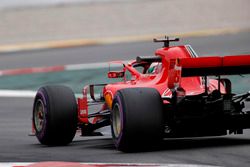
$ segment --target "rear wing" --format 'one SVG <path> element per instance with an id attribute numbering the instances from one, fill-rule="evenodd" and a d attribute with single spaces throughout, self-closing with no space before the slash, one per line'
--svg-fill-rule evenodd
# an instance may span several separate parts
<path id="1" fill-rule="evenodd" d="M 220 83 L 222 82 L 225 84 L 226 92 L 230 94 L 231 92 L 231 84 L 230 80 L 226 79 L 221 79 L 220 75 L 233 75 L 250 74 L 250 55 L 233 55 L 235 56 L 215 57 L 203 57 L 189 58 L 185 58 L 174 60 L 177 62 L 172 61 L 174 65 L 174 68 L 169 70 L 168 87 L 171 89 L 180 87 L 181 79 L 183 77 L 201 76 L 204 77 L 205 82 L 205 93 L 209 92 L 208 91 L 207 84 L 207 76 L 218 76 L 218 88 L 220 91 Z"/>
<path id="2" fill-rule="evenodd" d="M 250 74 L 250 55 L 233 55 L 235 56 L 213 57 L 207 57 L 191 58 L 187 58 L 179 59 L 178 65 L 182 68 L 181 76 L 183 77 L 198 76 L 208 76 L 215 75 L 213 76 L 228 75 L 235 75 L 246 74 Z"/>

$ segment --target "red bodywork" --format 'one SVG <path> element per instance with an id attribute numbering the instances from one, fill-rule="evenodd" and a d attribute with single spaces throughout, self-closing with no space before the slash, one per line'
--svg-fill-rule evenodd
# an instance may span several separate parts
<path id="1" fill-rule="evenodd" d="M 118 72 L 111 72 L 107 75 L 110 77 L 121 77 L 123 72 L 132 74 L 130 78 L 124 77 L 122 82 L 113 83 L 104 85 L 103 92 L 104 103 L 100 112 L 112 109 L 112 101 L 117 91 L 124 88 L 143 87 L 156 88 L 163 99 L 163 104 L 167 104 L 170 102 L 163 98 L 171 98 L 172 94 L 171 90 L 180 87 L 184 90 L 184 95 L 189 96 L 198 95 L 203 93 L 206 91 L 209 95 L 213 90 L 219 89 L 221 93 L 226 93 L 226 88 L 222 83 L 218 84 L 218 80 L 212 79 L 204 80 L 203 76 L 216 75 L 232 74 L 237 72 L 242 73 L 249 73 L 250 61 L 250 55 L 244 55 L 220 57 L 198 57 L 189 45 L 182 46 L 164 47 L 157 50 L 156 49 L 155 56 L 161 58 L 159 69 L 153 73 L 147 73 L 148 68 L 154 62 L 141 61 L 135 60 L 125 64 L 121 62 L 114 62 L 117 63 L 123 64 L 124 68 Z M 83 88 L 83 98 L 78 98 L 79 122 L 87 124 L 91 122 L 88 121 L 88 102 L 87 95 L 88 87 Z M 137 69 L 137 66 L 143 66 L 144 70 L 140 73 Z M 90 123 L 95 124 L 96 118 Z M 207 84 L 203 83 L 206 81 Z"/>

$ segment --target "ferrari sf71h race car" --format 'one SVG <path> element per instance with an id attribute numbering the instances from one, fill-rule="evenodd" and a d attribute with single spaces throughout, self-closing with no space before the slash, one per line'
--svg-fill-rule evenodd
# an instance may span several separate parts
<path id="1" fill-rule="evenodd" d="M 231 82 L 229 79 L 220 77 L 223 75 L 241 75 L 250 73 L 250 55 L 198 57 L 190 45 L 178 46 L 169 46 L 170 42 L 178 41 L 178 38 L 174 39 L 165 38 L 163 39 L 154 39 L 155 42 L 161 42 L 165 45 L 156 51 L 154 56 L 144 57 L 137 57 L 135 60 L 128 63 L 114 62 L 122 64 L 122 70 L 108 72 L 108 78 L 121 78 L 120 82 L 105 84 L 96 84 L 85 86 L 82 92 L 83 96 L 76 99 L 71 89 L 64 86 L 57 86 L 53 85 L 41 87 L 37 92 L 34 102 L 33 109 L 33 124 L 36 136 L 41 144 L 50 145 L 66 145 L 72 142 L 77 130 L 81 131 L 82 136 L 93 135 L 95 130 L 105 126 L 111 125 L 112 138 L 117 149 L 123 151 L 129 151 L 157 143 L 165 138 L 212 136 L 217 136 L 231 134 L 243 134 L 243 129 L 250 128 L 250 111 L 245 111 L 244 102 L 250 100 L 250 92 L 242 94 L 233 94 L 231 86 Z M 95 87 L 103 86 L 100 97 L 95 97 Z M 90 111 L 90 106 L 101 105 L 100 111 Z M 126 77 L 127 72 L 130 76 Z"/>

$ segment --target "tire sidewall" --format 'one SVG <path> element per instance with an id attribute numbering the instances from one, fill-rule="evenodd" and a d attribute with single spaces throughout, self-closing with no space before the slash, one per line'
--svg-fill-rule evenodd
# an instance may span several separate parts
<path id="1" fill-rule="evenodd" d="M 48 106 L 49 107 L 47 94 L 45 92 L 43 88 L 40 88 L 37 93 L 35 99 L 33 107 L 33 122 L 36 134 L 35 132 L 35 134 L 39 141 L 43 144 L 45 144 L 46 139 L 49 134 L 49 110 Z M 36 125 L 35 127 L 35 122 L 34 117 L 35 117 L 34 113 L 37 101 L 38 100 L 40 99 L 41 100 L 44 106 L 44 112 L 45 117 L 43 125 L 41 130 L 39 131 L 38 132 Z"/>
<path id="2" fill-rule="evenodd" d="M 118 105 L 119 109 L 121 124 L 121 132 L 117 138 L 114 133 L 114 129 L 112 121 L 113 115 L 113 110 L 111 113 L 111 129 L 112 135 L 114 142 L 115 146 L 118 148 L 119 148 L 122 142 L 122 140 L 125 134 L 124 135 L 125 130 L 125 126 L 124 128 L 125 123 L 126 119 L 125 121 L 124 109 L 124 105 L 122 103 L 121 96 L 116 95 L 113 102 L 113 107 L 112 107 L 113 109 L 115 105 Z M 117 95 L 119 93 L 118 91 Z"/>

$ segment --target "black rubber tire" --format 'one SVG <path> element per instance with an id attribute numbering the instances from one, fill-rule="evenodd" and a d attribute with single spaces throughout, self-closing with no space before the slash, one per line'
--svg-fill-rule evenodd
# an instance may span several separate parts
<path id="1" fill-rule="evenodd" d="M 147 148 L 149 146 L 155 145 L 157 143 L 162 139 L 164 129 L 163 106 L 162 100 L 160 95 L 156 89 L 150 88 L 126 88 L 118 91 L 113 101 L 113 108 L 111 112 L 111 127 L 112 135 L 116 148 L 121 151 L 127 152 L 136 151 Z M 116 116 L 118 112 L 120 115 L 120 133 L 116 133 L 116 123 L 113 121 L 117 121 Z"/>
<path id="2" fill-rule="evenodd" d="M 66 145 L 72 142 L 76 132 L 78 119 L 77 109 L 77 105 L 75 97 L 73 91 L 69 88 L 65 86 L 54 85 L 52 86 L 48 86 L 42 87 L 38 90 L 34 100 L 33 111 L 33 123 L 35 131 L 35 134 L 40 143 L 46 145 Z M 37 125 L 36 126 L 35 119 L 35 114 L 37 114 L 38 109 L 35 108 L 40 106 L 37 105 L 42 106 L 44 115 L 43 122 Z M 36 121 L 37 123 L 37 118 Z"/>

